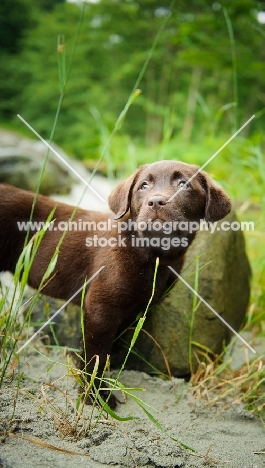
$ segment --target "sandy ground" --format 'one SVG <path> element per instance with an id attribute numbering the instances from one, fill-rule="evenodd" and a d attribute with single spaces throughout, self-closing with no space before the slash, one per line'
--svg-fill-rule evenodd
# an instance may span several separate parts
<path id="1" fill-rule="evenodd" d="M 139 387 L 146 390 L 136 394 L 153 408 L 146 407 L 160 423 L 168 435 L 195 449 L 196 453 L 186 450 L 156 427 L 132 400 L 118 406 L 117 415 L 124 417 L 130 415 L 135 416 L 134 420 L 123 422 L 115 421 L 96 411 L 91 415 L 91 406 L 86 406 L 84 418 L 77 424 L 77 430 L 81 430 L 82 425 L 88 428 L 90 418 L 92 426 L 87 432 L 79 437 L 71 435 L 66 421 L 73 422 L 74 412 L 63 394 L 56 390 L 42 385 L 48 382 L 53 382 L 74 401 L 77 397 L 77 389 L 72 379 L 65 377 L 66 367 L 56 364 L 49 369 L 52 363 L 32 350 L 21 361 L 18 371 L 24 375 L 17 393 L 15 382 L 6 382 L 0 392 L 0 427 L 1 433 L 8 428 L 11 434 L 0 445 L 0 467 L 12 468 L 73 468 L 81 466 L 85 468 L 99 468 L 108 466 L 123 467 L 159 467 L 172 468 L 183 467 L 187 468 L 198 467 L 265 468 L 265 436 L 263 424 L 239 404 L 220 406 L 209 406 L 204 400 L 196 401 L 191 395 L 185 382 L 181 379 L 165 380 L 134 371 L 124 371 L 120 380 L 128 387 Z M 60 419 L 59 407 L 68 416 Z M 77 453 L 58 452 L 54 447 Z M 55 418 L 52 410 L 56 407 L 55 414 L 60 420 Z M 62 362 L 62 355 L 54 357 Z M 43 442 L 53 447 L 41 446 Z"/>

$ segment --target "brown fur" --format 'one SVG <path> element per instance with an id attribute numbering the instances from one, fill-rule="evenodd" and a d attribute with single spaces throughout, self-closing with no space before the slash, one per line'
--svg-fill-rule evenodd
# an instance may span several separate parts
<path id="1" fill-rule="evenodd" d="M 111 351 L 112 342 L 117 332 L 124 328 L 134 320 L 138 312 L 145 309 L 151 295 L 156 256 L 160 260 L 156 284 L 154 302 L 158 302 L 164 291 L 176 280 L 168 268 L 169 264 L 178 272 L 181 271 L 187 246 L 180 246 L 166 250 L 156 247 L 131 247 L 132 234 L 136 237 L 146 236 L 161 237 L 157 232 L 139 232 L 124 231 L 121 235 L 126 242 L 126 247 L 86 247 L 86 238 L 96 234 L 101 237 L 118 239 L 117 223 L 130 220 L 139 222 L 159 219 L 163 222 L 171 221 L 198 221 L 204 218 L 209 222 L 221 219 L 230 211 L 230 201 L 223 191 L 215 185 L 205 173 L 199 173 L 170 203 L 166 201 L 178 190 L 180 182 L 186 181 L 196 173 L 197 167 L 180 162 L 170 161 L 162 161 L 141 167 L 124 182 L 113 190 L 109 198 L 109 206 L 116 216 L 81 209 L 77 210 L 73 220 L 92 221 L 99 222 L 111 219 L 112 231 L 68 231 L 61 246 L 53 278 L 44 288 L 43 293 L 56 298 L 67 300 L 75 293 L 77 289 L 101 267 L 106 266 L 88 286 L 85 298 L 85 342 L 87 362 L 95 355 L 99 356 L 101 370 L 104 365 L 107 356 Z M 17 225 L 17 221 L 29 221 L 34 194 L 6 185 L 0 185 L 0 271 L 9 271 L 14 273 L 17 261 L 24 245 L 26 232 L 19 232 Z M 62 231 L 54 230 L 45 233 L 29 275 L 29 285 L 34 288 L 38 287 L 55 249 L 62 235 Z M 33 215 L 33 221 L 45 221 L 55 205 L 55 228 L 60 221 L 68 221 L 73 211 L 73 207 L 52 200 L 39 194 Z M 195 232 L 189 233 L 179 231 L 163 237 L 187 237 L 189 246 L 195 236 Z M 93 368 L 93 360 L 87 367 L 88 372 Z M 80 303 L 80 295 L 73 302 Z"/>

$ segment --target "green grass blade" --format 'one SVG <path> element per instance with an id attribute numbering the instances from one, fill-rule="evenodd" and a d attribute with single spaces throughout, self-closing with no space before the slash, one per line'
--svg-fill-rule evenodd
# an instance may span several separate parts
<path id="1" fill-rule="evenodd" d="M 185 444 L 179 440 L 171 436 L 170 435 L 151 413 L 149 411 L 148 412 L 144 406 L 141 406 L 142 409 L 147 416 L 154 425 L 163 433 L 172 440 L 180 445 L 184 448 L 193 452 L 196 453 L 197 451 L 191 447 Z"/>
<path id="2" fill-rule="evenodd" d="M 97 398 L 103 409 L 105 411 L 114 419 L 121 422 L 130 421 L 130 420 L 139 419 L 133 416 L 123 417 L 122 417 L 116 414 L 102 398 L 98 392 L 97 397 Z"/>

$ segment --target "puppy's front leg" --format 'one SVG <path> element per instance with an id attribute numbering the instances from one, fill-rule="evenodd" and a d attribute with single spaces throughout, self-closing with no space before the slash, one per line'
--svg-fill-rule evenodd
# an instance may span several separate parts
<path id="1" fill-rule="evenodd" d="M 91 290 L 87 295 L 85 301 L 84 331 L 85 339 L 83 355 L 83 361 L 81 365 L 87 374 L 92 374 L 95 363 L 95 356 L 99 357 L 98 377 L 101 377 L 106 363 L 107 357 L 111 352 L 112 344 L 117 332 L 120 322 L 121 312 L 114 306 L 110 302 L 106 303 Z M 107 390 L 100 390 L 100 395 L 103 399 L 108 401 L 108 405 L 112 408 L 116 408 L 116 398 Z M 96 378 L 95 382 L 96 386 L 99 385 Z M 106 387 L 106 383 L 100 386 Z"/>

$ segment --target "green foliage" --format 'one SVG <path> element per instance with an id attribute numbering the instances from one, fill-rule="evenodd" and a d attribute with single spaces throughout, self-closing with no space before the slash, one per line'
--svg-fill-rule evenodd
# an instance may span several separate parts
<path id="1" fill-rule="evenodd" d="M 203 0 L 189 2 L 189 9 L 184 1 L 175 3 L 140 85 L 142 92 L 129 111 L 120 134 L 131 142 L 149 147 L 176 139 L 189 143 L 200 143 L 210 136 L 216 136 L 219 132 L 229 134 L 237 121 L 239 126 L 253 111 L 264 107 L 263 88 L 263 77 L 265 73 L 263 40 L 264 27 L 257 22 L 256 15 L 259 5 L 250 0 L 219 1 L 212 4 Z M 149 0 L 102 0 L 96 4 L 88 2 L 73 65 L 65 93 L 54 140 L 74 156 L 84 159 L 97 159 L 102 147 L 102 128 L 110 133 L 133 88 L 136 79 L 164 19 L 170 12 L 171 1 Z M 0 81 L 0 118 L 5 121 L 14 119 L 18 112 L 25 118 L 45 137 L 49 136 L 59 96 L 62 66 L 67 70 L 74 42 L 82 5 L 56 1 L 13 0 L 12 14 L 7 8 L 8 0 L 1 3 L 5 20 L 0 49 L 3 72 Z M 110 168 L 110 173 L 131 157 L 126 149 L 116 158 L 115 167 Z M 246 131 L 263 129 L 263 119 L 262 114 Z M 59 35 L 64 35 L 65 43 L 57 52 Z M 113 141 L 114 151 L 110 150 L 114 156 L 119 146 Z M 59 58 L 60 81 L 58 75 L 58 54 Z M 99 115 L 101 122 L 95 118 L 95 112 Z M 168 119 L 170 119 L 170 133 L 168 129 Z M 19 14 L 24 5 L 23 16 Z M 13 31 L 16 27 L 15 41 Z"/>
<path id="2" fill-rule="evenodd" d="M 38 299 L 38 294 L 41 290 L 46 279 L 53 271 L 57 262 L 58 254 L 57 249 L 54 253 L 46 271 L 43 277 L 37 292 L 30 302 L 30 306 L 25 314 L 20 321 L 20 315 L 24 312 L 24 307 L 28 301 L 23 303 L 25 290 L 28 280 L 31 268 L 38 249 L 45 233 L 47 227 L 44 227 L 35 234 L 24 248 L 18 260 L 14 276 L 14 287 L 10 302 L 8 298 L 10 288 L 12 292 L 12 285 L 4 292 L 3 297 L 0 290 L 0 387 L 2 385 L 10 364 L 15 358 L 15 354 L 17 350 L 17 343 L 21 340 L 23 331 L 28 325 L 30 321 L 31 313 Z M 47 220 L 47 224 L 50 222 L 54 213 L 52 211 Z"/>
<path id="3" fill-rule="evenodd" d="M 32 7 L 28 0 L 1 0 L 0 5 L 0 28 L 1 32 L 0 39 L 0 52 L 4 51 L 8 54 L 17 54 L 20 50 L 22 46 L 22 39 L 25 35 L 27 30 L 32 24 L 32 17 L 31 13 Z"/>

